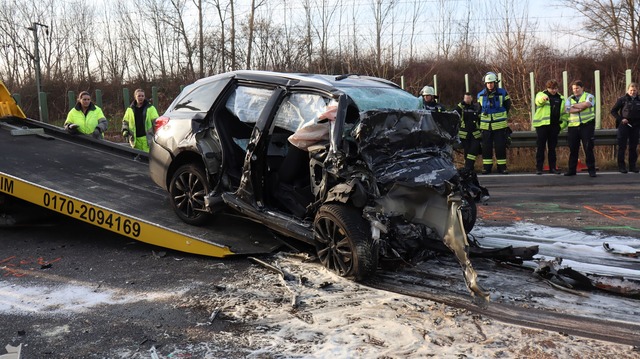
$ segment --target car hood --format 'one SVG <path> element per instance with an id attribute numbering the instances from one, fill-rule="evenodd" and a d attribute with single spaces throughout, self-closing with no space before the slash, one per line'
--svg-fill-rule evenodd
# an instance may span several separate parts
<path id="1" fill-rule="evenodd" d="M 401 183 L 407 186 L 427 186 L 442 194 L 449 191 L 448 182 L 457 175 L 457 170 L 453 162 L 452 145 L 456 142 L 459 120 L 458 114 L 454 112 L 431 113 L 425 110 L 406 111 L 402 110 L 373 110 L 361 113 L 359 122 L 354 128 L 352 134 L 356 141 L 362 158 L 372 170 L 379 185 L 384 188 L 390 188 L 393 184 Z"/>

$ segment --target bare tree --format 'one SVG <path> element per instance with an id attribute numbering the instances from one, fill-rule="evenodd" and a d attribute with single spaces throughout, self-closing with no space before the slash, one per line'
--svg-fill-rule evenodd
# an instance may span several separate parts
<path id="1" fill-rule="evenodd" d="M 565 4 L 573 9 L 585 18 L 583 26 L 590 31 L 575 31 L 575 28 L 569 29 L 573 34 L 595 42 L 604 47 L 621 55 L 629 44 L 633 50 L 635 40 L 635 50 L 637 50 L 637 34 L 634 40 L 633 34 L 638 32 L 637 23 L 637 15 L 638 0 L 586 0 L 569 1 L 565 0 Z"/>
<path id="2" fill-rule="evenodd" d="M 221 67 L 223 71 L 226 71 L 226 61 L 227 57 L 226 52 L 226 38 L 225 25 L 227 18 L 227 12 L 231 3 L 226 3 L 226 5 L 223 5 L 220 0 L 213 0 L 212 2 L 217 12 L 220 23 L 219 50 L 222 54 L 221 59 Z"/>
<path id="3" fill-rule="evenodd" d="M 256 0 L 251 0 L 250 13 L 248 24 L 248 34 L 247 47 L 246 68 L 251 70 L 251 64 L 252 48 L 253 44 L 255 13 L 258 8 L 264 4 L 266 0 L 261 0 L 256 3 Z"/>
<path id="4" fill-rule="evenodd" d="M 374 73 L 376 73 L 380 76 L 384 76 L 385 72 L 380 70 L 383 65 L 383 36 L 388 25 L 387 21 L 391 16 L 394 9 L 398 2 L 397 0 L 372 0 L 371 7 L 374 16 L 375 26 L 375 43 L 374 54 L 375 62 L 374 64 L 376 68 Z"/>
<path id="5" fill-rule="evenodd" d="M 509 85 L 509 92 L 515 107 L 527 107 L 530 101 L 528 94 L 529 86 L 529 65 L 528 61 L 530 52 L 536 45 L 532 33 L 537 27 L 536 23 L 529 21 L 528 12 L 528 2 L 513 0 L 501 0 L 498 8 L 489 8 L 486 16 L 501 16 L 495 23 L 491 48 L 487 50 L 488 57 L 495 60 L 489 65 L 502 71 L 503 82 Z"/>
<path id="6" fill-rule="evenodd" d="M 436 41 L 437 48 L 436 49 L 436 54 L 438 58 L 443 58 L 444 60 L 448 60 L 453 46 L 453 26 L 449 25 L 453 23 L 453 16 L 454 10 L 452 6 L 456 6 L 452 2 L 445 0 L 438 0 L 437 4 L 438 8 L 437 15 L 433 22 L 435 25 L 430 26 L 430 30 L 435 32 L 434 36 Z"/>

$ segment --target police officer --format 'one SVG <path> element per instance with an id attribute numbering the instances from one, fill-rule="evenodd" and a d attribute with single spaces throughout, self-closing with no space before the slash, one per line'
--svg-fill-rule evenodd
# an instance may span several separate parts
<path id="1" fill-rule="evenodd" d="M 153 121 L 159 117 L 158 113 L 155 107 L 146 99 L 143 89 L 136 89 L 134 92 L 134 100 L 126 110 L 123 120 L 122 129 L 122 136 L 129 141 L 131 147 L 147 152 L 149 152 L 149 145 L 153 135 Z"/>
<path id="2" fill-rule="evenodd" d="M 103 139 L 103 133 L 107 130 L 108 122 L 103 113 L 100 107 L 96 106 L 91 99 L 91 95 L 86 91 L 81 91 L 78 97 L 76 105 L 69 112 L 63 126 L 70 134 L 83 134 L 90 135 L 96 139 Z"/>
<path id="3" fill-rule="evenodd" d="M 482 140 L 483 174 L 487 174 L 491 173 L 493 165 L 493 151 L 495 146 L 495 153 L 498 173 L 503 174 L 508 174 L 507 167 L 507 158 L 506 149 L 510 131 L 508 125 L 508 115 L 511 105 L 511 101 L 507 91 L 502 88 L 498 87 L 498 78 L 496 74 L 492 72 L 488 72 L 483 78 L 485 88 L 477 94 L 478 102 L 481 106 L 480 127 L 482 134 Z"/>
<path id="4" fill-rule="evenodd" d="M 625 163 L 625 154 L 627 146 L 627 140 L 629 145 L 629 171 L 638 173 L 637 160 L 638 156 L 637 147 L 640 136 L 640 96 L 638 96 L 638 85 L 632 82 L 628 87 L 627 94 L 619 98 L 614 106 L 611 110 L 611 114 L 616 118 L 617 135 L 618 145 L 618 151 L 617 160 L 620 173 L 627 173 L 627 169 Z"/>
<path id="5" fill-rule="evenodd" d="M 558 91 L 558 82 L 555 80 L 550 80 L 546 82 L 546 90 L 537 93 L 535 97 L 535 103 L 536 109 L 533 119 L 533 125 L 536 131 L 537 137 L 536 170 L 536 174 L 541 175 L 545 158 L 545 151 L 548 145 L 548 156 L 549 172 L 553 174 L 557 173 L 556 150 L 558 139 L 558 135 L 562 128 L 565 128 L 567 124 L 564 108 L 564 97 Z"/>
<path id="6" fill-rule="evenodd" d="M 565 106 L 566 110 L 569 114 L 568 127 L 568 136 L 567 138 L 570 150 L 568 169 L 564 176 L 575 176 L 581 142 L 586 158 L 586 163 L 590 177 L 596 177 L 596 168 L 594 152 L 595 117 L 594 96 L 584 90 L 584 86 L 583 82 L 579 80 L 575 80 L 572 84 L 573 95 L 568 97 L 565 102 Z"/>
<path id="7" fill-rule="evenodd" d="M 423 99 L 423 108 L 427 110 L 438 112 L 446 111 L 444 107 L 435 100 L 439 97 L 435 93 L 434 87 L 429 86 L 424 86 L 420 93 Z"/>
<path id="8" fill-rule="evenodd" d="M 473 97 L 470 92 L 466 92 L 463 97 L 463 101 L 456 105 L 455 111 L 460 115 L 460 122 L 459 137 L 461 140 L 464 151 L 465 165 L 464 167 L 469 170 L 473 171 L 477 155 L 479 154 L 482 135 L 478 127 L 479 123 L 481 107 L 479 103 L 473 101 Z"/>

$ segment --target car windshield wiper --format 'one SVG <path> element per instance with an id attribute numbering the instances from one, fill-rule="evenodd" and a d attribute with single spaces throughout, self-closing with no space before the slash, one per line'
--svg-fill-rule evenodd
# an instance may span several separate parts
<path id="1" fill-rule="evenodd" d="M 358 76 L 360 75 L 355 73 L 351 73 L 349 74 L 345 74 L 337 76 L 336 77 L 335 79 L 336 81 L 340 81 L 345 79 L 351 76 Z"/>
<path id="2" fill-rule="evenodd" d="M 198 111 L 201 109 L 188 105 L 192 103 L 192 100 L 188 100 L 188 101 L 178 104 L 174 107 L 174 110 L 181 109 L 185 108 L 193 111 Z"/>

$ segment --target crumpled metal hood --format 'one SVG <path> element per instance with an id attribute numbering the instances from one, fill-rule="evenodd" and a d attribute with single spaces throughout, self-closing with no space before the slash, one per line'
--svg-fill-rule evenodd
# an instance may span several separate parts
<path id="1" fill-rule="evenodd" d="M 409 186 L 422 186 L 426 185 L 441 193 L 449 192 L 445 183 L 458 174 L 453 162 L 451 146 L 457 141 L 457 135 L 459 120 L 458 114 L 454 112 L 433 113 L 424 110 L 407 111 L 406 110 L 374 110 L 361 113 L 360 121 L 353 130 L 352 135 L 358 144 L 361 156 L 368 163 L 378 182 L 384 187 L 400 182 Z"/>

